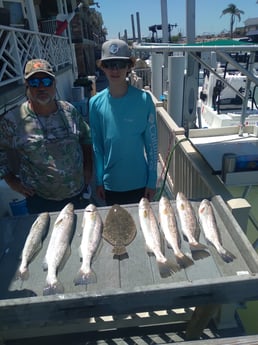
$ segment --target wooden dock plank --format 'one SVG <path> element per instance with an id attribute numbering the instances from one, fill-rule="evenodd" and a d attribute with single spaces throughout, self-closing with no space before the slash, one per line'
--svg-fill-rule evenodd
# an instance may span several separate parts
<path id="1" fill-rule="evenodd" d="M 210 339 L 206 339 L 191 341 L 187 341 L 187 345 L 257 345 L 258 343 L 258 336 L 256 335 L 251 335 L 247 336 L 231 337 L 224 338 Z M 173 342 L 174 345 L 178 345 L 182 344 L 182 342 Z M 166 343 L 162 343 L 158 345 L 164 345 L 168 343 Z"/>

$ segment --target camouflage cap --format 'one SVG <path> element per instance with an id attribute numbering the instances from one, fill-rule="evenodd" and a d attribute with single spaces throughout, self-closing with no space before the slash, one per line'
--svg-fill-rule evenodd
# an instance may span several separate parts
<path id="1" fill-rule="evenodd" d="M 55 78 L 55 76 L 53 70 L 53 69 L 49 63 L 49 62 L 43 59 L 34 59 L 29 61 L 28 61 L 25 67 L 24 78 L 26 79 L 30 78 L 33 74 L 38 73 L 45 73 L 54 78 Z"/>

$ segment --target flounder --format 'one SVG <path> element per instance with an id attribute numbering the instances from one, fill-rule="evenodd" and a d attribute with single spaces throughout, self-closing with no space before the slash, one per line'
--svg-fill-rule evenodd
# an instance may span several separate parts
<path id="1" fill-rule="evenodd" d="M 124 208 L 117 204 L 114 204 L 110 209 L 106 217 L 104 224 L 103 234 L 103 238 L 113 246 L 113 250 L 114 256 L 121 256 L 128 255 L 126 248 L 134 239 L 137 231 L 136 226 L 134 220 L 128 211 Z"/>

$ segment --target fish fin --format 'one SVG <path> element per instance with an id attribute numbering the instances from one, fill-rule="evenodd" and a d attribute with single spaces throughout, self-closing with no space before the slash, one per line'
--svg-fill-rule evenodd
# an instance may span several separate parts
<path id="1" fill-rule="evenodd" d="M 207 250 L 203 249 L 194 249 L 196 250 L 192 251 L 192 256 L 194 260 L 198 260 L 206 258 L 210 256 L 210 254 Z"/>
<path id="2" fill-rule="evenodd" d="M 127 253 L 126 248 L 124 245 L 117 245 L 116 247 L 115 245 L 112 251 L 114 254 L 114 255 L 118 255 L 119 256 L 123 255 Z"/>
<path id="3" fill-rule="evenodd" d="M 229 263 L 233 261 L 235 259 L 236 259 L 235 255 L 228 251 L 229 250 L 224 250 L 226 251 L 222 253 L 219 253 L 224 262 Z"/>
<path id="4" fill-rule="evenodd" d="M 165 238 L 162 234 L 162 236 L 160 236 L 160 249 L 163 254 L 165 253 L 165 246 L 166 240 L 165 242 Z"/>
<path id="5" fill-rule="evenodd" d="M 184 254 L 181 256 L 176 256 L 177 263 L 178 263 L 181 268 L 186 268 L 194 264 L 193 260 L 186 255 Z"/>
<path id="6" fill-rule="evenodd" d="M 88 272 L 82 272 L 84 271 L 80 269 L 77 275 L 74 279 L 74 284 L 75 286 L 80 285 L 86 285 L 91 283 L 95 283 L 97 282 L 97 278 L 95 272 L 92 270 L 91 270 Z"/>
<path id="7" fill-rule="evenodd" d="M 193 259 L 196 260 L 204 259 L 205 258 L 211 255 L 210 254 L 208 251 L 208 247 L 207 246 L 202 244 L 198 242 L 199 243 L 191 243 L 189 244 Z"/>
<path id="8" fill-rule="evenodd" d="M 64 292 L 64 288 L 61 282 L 59 281 L 58 281 L 54 284 L 48 284 L 44 287 L 43 292 L 43 294 L 44 296 L 58 294 L 62 294 Z"/>
<path id="9" fill-rule="evenodd" d="M 79 259 L 81 263 L 83 260 L 83 258 L 81 246 L 78 248 Z"/>
<path id="10" fill-rule="evenodd" d="M 193 253 L 195 251 L 208 250 L 208 247 L 205 245 L 198 242 L 194 243 L 189 243 L 190 248 Z"/>
<path id="11" fill-rule="evenodd" d="M 22 281 L 30 279 L 29 278 L 29 271 L 28 267 L 26 267 L 23 269 L 19 268 L 16 274 L 15 278 L 16 280 L 21 279 Z"/>
<path id="12" fill-rule="evenodd" d="M 158 266 L 160 274 L 160 275 L 162 278 L 166 278 L 173 275 L 173 273 L 174 273 L 180 270 L 180 269 L 179 265 L 174 262 L 170 260 L 165 261 L 167 262 L 158 262 Z"/>
<path id="13" fill-rule="evenodd" d="M 46 257 L 43 261 L 42 265 L 43 271 L 47 271 L 48 269 L 48 264 L 46 259 Z"/>
<path id="14" fill-rule="evenodd" d="M 153 256 L 154 254 L 154 253 L 150 246 L 149 247 L 147 243 L 145 243 L 145 249 L 148 255 L 149 256 Z"/>

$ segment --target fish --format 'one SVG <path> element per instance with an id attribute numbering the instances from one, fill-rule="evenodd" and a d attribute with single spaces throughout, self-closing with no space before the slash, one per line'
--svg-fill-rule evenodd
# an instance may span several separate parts
<path id="1" fill-rule="evenodd" d="M 97 278 L 95 272 L 92 270 L 91 265 L 92 259 L 98 248 L 102 237 L 103 224 L 102 219 L 98 211 L 96 206 L 93 204 L 89 204 L 84 211 L 82 223 L 82 238 L 80 246 L 80 250 L 82 259 L 82 264 L 77 275 L 74 279 L 74 285 L 86 285 L 90 283 L 97 283 Z"/>
<path id="2" fill-rule="evenodd" d="M 199 228 L 197 224 L 197 220 L 193 209 L 191 203 L 182 192 L 178 192 L 176 196 L 176 206 L 179 219 L 181 225 L 181 229 L 185 237 L 187 238 L 193 258 L 193 259 L 197 260 L 205 258 L 210 256 L 207 246 L 199 242 Z"/>
<path id="3" fill-rule="evenodd" d="M 213 208 L 209 200 L 207 199 L 203 199 L 200 204 L 199 207 L 198 212 L 200 223 L 202 227 L 207 242 L 214 246 L 216 250 L 224 262 L 228 263 L 233 261 L 236 258 L 234 254 L 233 254 L 223 247 L 221 239 L 214 212 Z"/>
<path id="4" fill-rule="evenodd" d="M 117 258 L 122 259 L 128 257 L 128 254 L 126 248 L 134 239 L 136 235 L 137 231 L 136 225 L 130 213 L 124 208 L 118 204 L 114 204 L 109 210 L 104 223 L 103 238 L 113 246 L 112 252 L 114 253 L 114 258 L 119 257 Z"/>
<path id="5" fill-rule="evenodd" d="M 181 238 L 177 226 L 176 218 L 174 210 L 168 198 L 164 196 L 162 196 L 159 201 L 159 219 L 161 228 L 166 240 L 173 250 L 177 262 L 181 268 L 186 268 L 193 264 L 194 264 L 193 260 L 186 255 L 181 251 Z"/>
<path id="6" fill-rule="evenodd" d="M 170 276 L 174 273 L 180 270 L 180 268 L 178 264 L 172 260 L 168 260 L 163 254 L 161 248 L 161 242 L 160 233 L 156 219 L 152 208 L 150 203 L 148 199 L 144 197 L 142 197 L 139 203 L 139 207 L 138 208 L 140 224 L 145 240 L 148 252 L 155 255 L 159 270 L 160 275 L 163 279 Z"/>
<path id="7" fill-rule="evenodd" d="M 73 235 L 75 215 L 74 214 L 74 206 L 72 203 L 68 203 L 59 213 L 53 227 L 52 233 L 50 238 L 45 257 L 43 263 L 43 269 L 48 271 L 47 273 L 46 282 L 45 286 L 43 290 L 43 295 L 50 295 L 62 293 L 64 292 L 64 288 L 62 284 L 57 277 L 57 272 L 64 260 L 70 253 L 70 243 Z"/>
<path id="8" fill-rule="evenodd" d="M 21 257 L 21 262 L 16 274 L 16 279 L 27 280 L 29 277 L 29 264 L 39 251 L 42 247 L 43 239 L 45 238 L 48 231 L 50 221 L 50 217 L 48 212 L 40 213 L 32 225 L 27 236 L 22 252 Z"/>

